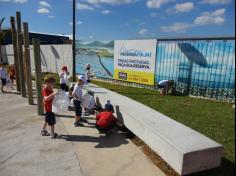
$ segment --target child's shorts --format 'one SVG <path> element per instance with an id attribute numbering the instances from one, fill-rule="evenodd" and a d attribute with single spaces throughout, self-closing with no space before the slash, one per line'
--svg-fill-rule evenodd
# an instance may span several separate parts
<path id="1" fill-rule="evenodd" d="M 50 125 L 51 126 L 56 124 L 56 120 L 55 115 L 53 112 L 46 112 L 45 118 L 45 122 L 49 124 L 47 125 Z"/>
<path id="2" fill-rule="evenodd" d="M 76 116 L 81 116 L 82 114 L 81 101 L 77 100 L 74 99 L 73 101 L 74 105 L 75 113 Z"/>
<path id="3" fill-rule="evenodd" d="M 68 92 L 69 91 L 69 87 L 65 84 L 61 83 L 63 84 L 60 84 L 60 89 L 65 91 Z"/>
<path id="4" fill-rule="evenodd" d="M 6 79 L 1 79 L 1 82 L 4 87 L 6 84 Z"/>

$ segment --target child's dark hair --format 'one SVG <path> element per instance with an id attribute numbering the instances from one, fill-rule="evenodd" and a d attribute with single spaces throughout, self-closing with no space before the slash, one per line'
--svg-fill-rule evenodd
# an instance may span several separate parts
<path id="1" fill-rule="evenodd" d="M 106 104 L 105 106 L 105 110 L 109 112 L 112 112 L 113 110 L 113 106 L 109 104 Z"/>
<path id="2" fill-rule="evenodd" d="M 53 77 L 45 77 L 44 80 L 45 83 L 52 83 L 52 84 L 56 82 L 56 79 Z"/>

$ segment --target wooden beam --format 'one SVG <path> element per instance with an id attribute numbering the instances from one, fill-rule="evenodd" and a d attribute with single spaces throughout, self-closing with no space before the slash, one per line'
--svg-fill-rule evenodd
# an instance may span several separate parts
<path id="1" fill-rule="evenodd" d="M 43 103 L 42 90 L 42 78 L 41 63 L 40 46 L 40 40 L 38 39 L 33 39 L 34 56 L 35 66 L 35 73 L 36 83 L 37 97 L 38 115 L 43 115 L 44 113 Z"/>
<path id="2" fill-rule="evenodd" d="M 30 55 L 29 36 L 28 23 L 23 23 L 24 39 L 24 62 L 26 74 L 27 89 L 28 97 L 28 102 L 31 106 L 32 105 L 34 104 L 33 97 L 32 83 L 31 66 Z"/>
<path id="3" fill-rule="evenodd" d="M 24 68 L 23 55 L 22 40 L 22 36 L 21 19 L 21 14 L 20 12 L 16 12 L 17 29 L 17 40 L 18 52 L 19 68 L 20 73 L 19 76 L 20 74 L 21 89 L 21 93 L 22 97 L 26 97 L 26 93 L 25 80 Z"/>
<path id="4" fill-rule="evenodd" d="M 14 55 L 14 63 L 16 70 L 16 87 L 18 92 L 22 91 L 21 90 L 20 78 L 19 65 L 18 55 L 17 42 L 17 36 L 15 24 L 15 19 L 14 17 L 10 17 L 11 29 L 12 36 L 12 40 Z"/>

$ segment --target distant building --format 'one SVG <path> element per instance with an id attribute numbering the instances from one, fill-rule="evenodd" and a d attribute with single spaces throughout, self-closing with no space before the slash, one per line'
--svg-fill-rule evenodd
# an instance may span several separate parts
<path id="1" fill-rule="evenodd" d="M 29 36 L 30 44 L 32 44 L 32 39 L 35 38 L 40 39 L 41 44 L 47 45 L 52 44 L 72 44 L 72 40 L 70 40 L 69 36 L 63 35 L 54 34 L 42 33 L 33 32 L 29 32 Z M 12 39 L 11 35 L 7 35 L 3 41 L 3 45 L 13 44 L 12 43 Z"/>

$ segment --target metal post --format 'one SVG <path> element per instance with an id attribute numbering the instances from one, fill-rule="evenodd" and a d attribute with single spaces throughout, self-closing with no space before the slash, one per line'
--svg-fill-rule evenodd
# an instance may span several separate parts
<path id="1" fill-rule="evenodd" d="M 24 39 L 24 62 L 26 69 L 26 79 L 27 85 L 28 101 L 29 105 L 33 105 L 34 104 L 33 97 L 32 83 L 31 66 L 30 55 L 29 36 L 28 27 L 28 23 L 23 23 Z"/>
<path id="2" fill-rule="evenodd" d="M 73 57 L 73 80 L 75 83 L 76 79 L 76 13 L 75 15 L 76 9 L 76 4 L 75 0 L 73 0 L 73 41 L 72 45 Z"/>
<path id="3" fill-rule="evenodd" d="M 42 80 L 41 63 L 40 46 L 40 40 L 38 39 L 33 39 L 34 54 L 35 68 L 36 87 L 37 93 L 37 103 L 38 111 L 37 109 L 38 115 L 43 115 L 44 113 L 43 103 L 42 90 Z"/>
<path id="4" fill-rule="evenodd" d="M 11 29 L 12 37 L 12 41 L 14 53 L 14 62 L 16 70 L 16 85 L 17 91 L 19 91 L 20 93 L 21 89 L 20 81 L 19 68 L 18 52 L 17 47 L 17 37 L 15 23 L 15 19 L 14 17 L 10 17 Z"/>
<path id="5" fill-rule="evenodd" d="M 20 74 L 21 90 L 22 97 L 26 97 L 26 93 L 25 80 L 24 68 L 23 55 L 22 40 L 22 36 L 21 21 L 21 14 L 20 12 L 16 12 L 17 29 L 17 40 L 18 52 L 19 68 Z"/>

